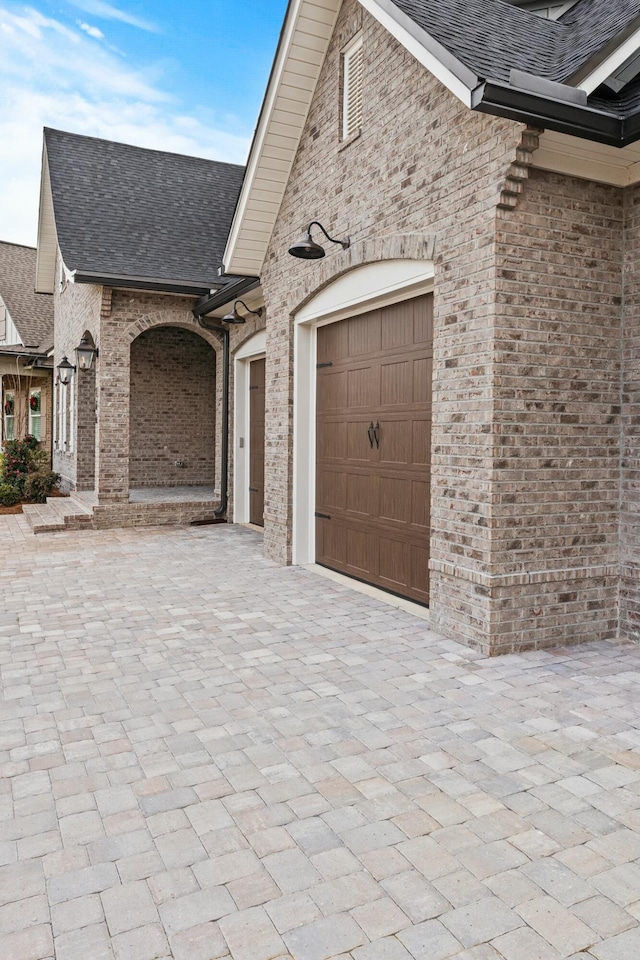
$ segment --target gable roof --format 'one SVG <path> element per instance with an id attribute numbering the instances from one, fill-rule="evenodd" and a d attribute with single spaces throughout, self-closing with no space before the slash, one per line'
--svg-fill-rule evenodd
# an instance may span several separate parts
<path id="1" fill-rule="evenodd" d="M 421 63 L 469 108 L 617 147 L 640 140 L 640 78 L 615 95 L 602 96 L 600 74 L 611 67 L 618 69 L 640 45 L 640 5 L 638 0 L 579 0 L 556 21 L 548 20 L 504 0 L 359 0 L 360 4 Z M 231 274 L 259 276 L 337 17 L 341 0 L 290 0 L 247 166 L 247 170 L 224 254 L 225 270 Z"/>
<path id="2" fill-rule="evenodd" d="M 45 282 L 52 290 L 51 251 L 57 240 L 65 266 L 77 282 L 144 281 L 161 289 L 173 288 L 202 294 L 217 284 L 224 246 L 244 173 L 242 166 L 147 149 L 45 128 L 42 197 L 38 248 L 43 267 L 38 280 L 40 290 Z"/>
<path id="3" fill-rule="evenodd" d="M 0 295 L 21 338 L 24 347 L 47 349 L 53 345 L 53 297 L 48 294 L 39 294 L 34 292 L 36 253 L 35 248 L 4 242 L 0 242 Z"/>

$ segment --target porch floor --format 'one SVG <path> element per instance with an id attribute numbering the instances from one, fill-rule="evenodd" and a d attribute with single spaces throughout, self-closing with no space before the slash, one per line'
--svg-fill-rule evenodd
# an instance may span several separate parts
<path id="1" fill-rule="evenodd" d="M 135 488 L 130 490 L 129 499 L 130 503 L 146 503 L 150 504 L 183 502 L 200 502 L 216 500 L 216 492 L 214 485 L 182 485 L 171 487 L 155 487 Z"/>

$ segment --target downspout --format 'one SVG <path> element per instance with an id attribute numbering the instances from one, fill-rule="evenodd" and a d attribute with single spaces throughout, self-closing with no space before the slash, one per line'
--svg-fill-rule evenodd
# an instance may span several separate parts
<path id="1" fill-rule="evenodd" d="M 228 504 L 228 470 L 229 448 L 229 385 L 230 363 L 230 336 L 228 327 L 208 321 L 194 310 L 194 315 L 199 323 L 204 329 L 220 333 L 222 337 L 223 353 L 222 415 L 221 465 L 220 506 L 213 512 L 217 522 L 228 522 L 227 514 Z"/>

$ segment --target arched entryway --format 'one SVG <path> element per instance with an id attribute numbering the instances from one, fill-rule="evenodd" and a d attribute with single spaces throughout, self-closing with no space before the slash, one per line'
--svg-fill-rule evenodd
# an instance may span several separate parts
<path id="1" fill-rule="evenodd" d="M 216 353 L 210 344 L 196 332 L 178 326 L 154 326 L 137 336 L 131 343 L 130 366 L 129 439 L 129 485 L 132 491 L 154 488 L 189 487 L 210 487 L 212 493 L 215 480 L 216 402 Z"/>

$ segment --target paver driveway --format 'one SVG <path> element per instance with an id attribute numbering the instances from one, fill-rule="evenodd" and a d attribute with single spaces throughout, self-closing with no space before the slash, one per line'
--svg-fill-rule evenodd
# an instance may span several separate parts
<path id="1" fill-rule="evenodd" d="M 304 570 L 278 568 L 263 559 L 258 534 L 227 527 L 25 536 L 22 519 L 2 520 L 0 651 L 4 697 L 1 708 L 0 879 L 0 959 L 5 960 L 157 960 L 207 960 L 230 956 L 237 960 L 353 958 L 357 960 L 552 960 L 559 957 L 636 960 L 640 953 L 640 650 L 614 643 L 490 660 L 428 632 L 425 622 Z"/>

